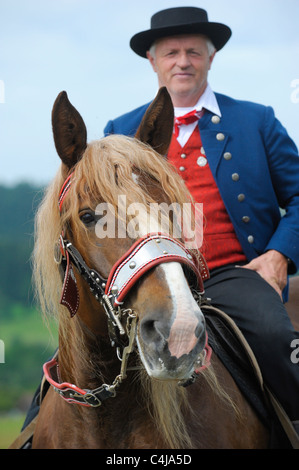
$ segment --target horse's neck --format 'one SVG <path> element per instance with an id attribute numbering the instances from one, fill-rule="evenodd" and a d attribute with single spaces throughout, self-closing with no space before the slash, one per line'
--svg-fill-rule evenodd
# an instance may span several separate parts
<path id="1" fill-rule="evenodd" d="M 147 441 L 151 442 L 151 437 L 148 433 L 151 419 L 146 411 L 146 405 L 140 405 L 143 401 L 138 388 L 137 371 L 128 371 L 126 380 L 121 384 L 121 388 L 116 390 L 117 394 L 116 398 L 109 398 L 96 408 L 87 408 L 83 406 L 61 403 L 61 397 L 55 397 L 63 414 L 71 421 L 76 420 L 80 417 L 80 426 L 72 435 L 72 446 L 80 448 L 85 445 L 89 448 L 105 448 L 110 446 L 121 447 L 131 446 L 135 447 L 148 445 Z M 121 364 L 117 356 L 116 351 L 110 344 L 98 340 L 88 333 L 88 330 L 80 325 L 81 343 L 85 343 L 85 350 L 80 352 L 80 342 L 74 341 L 74 331 L 66 344 L 65 338 L 61 339 L 59 354 L 59 361 L 61 372 L 61 380 L 72 383 L 83 389 L 96 389 L 105 383 L 111 385 L 120 372 Z M 130 422 L 133 427 L 128 434 L 123 432 Z M 137 445 L 134 440 L 140 435 Z M 75 327 L 79 328 L 79 321 Z"/>

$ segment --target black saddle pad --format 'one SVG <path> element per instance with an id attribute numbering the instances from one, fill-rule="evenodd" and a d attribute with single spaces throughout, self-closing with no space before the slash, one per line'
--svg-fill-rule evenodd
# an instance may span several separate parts
<path id="1" fill-rule="evenodd" d="M 212 307 L 208 307 L 202 306 L 202 310 L 205 316 L 209 340 L 209 344 L 215 353 L 230 373 L 247 400 L 259 415 L 265 425 L 269 426 L 270 417 L 269 408 L 266 397 L 262 389 L 256 373 L 244 345 L 233 329 L 230 323 L 226 321 L 225 316 L 220 315 L 220 312 Z"/>

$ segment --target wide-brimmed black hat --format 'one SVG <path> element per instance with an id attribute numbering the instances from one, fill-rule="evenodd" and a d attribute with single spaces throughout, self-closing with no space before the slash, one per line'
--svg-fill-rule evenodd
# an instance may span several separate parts
<path id="1" fill-rule="evenodd" d="M 134 52 L 142 57 L 146 57 L 146 53 L 154 42 L 160 38 L 184 34 L 202 34 L 208 37 L 214 45 L 217 51 L 221 49 L 228 41 L 232 33 L 229 27 L 221 23 L 209 22 L 207 13 L 204 9 L 193 7 L 179 7 L 162 10 L 158 12 L 151 17 L 151 29 L 138 33 L 131 38 L 130 45 Z"/>

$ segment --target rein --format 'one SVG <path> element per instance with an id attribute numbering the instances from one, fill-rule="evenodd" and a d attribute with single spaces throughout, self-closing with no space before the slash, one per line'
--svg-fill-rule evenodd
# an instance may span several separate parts
<path id="1" fill-rule="evenodd" d="M 126 377 L 128 359 L 135 346 L 137 319 L 137 314 L 130 309 L 121 308 L 125 297 L 137 281 L 152 268 L 162 263 L 175 261 L 189 268 L 195 275 L 198 288 L 193 293 L 195 300 L 200 303 L 201 296 L 204 292 L 203 281 L 209 277 L 209 272 L 204 258 L 200 255 L 198 259 L 179 241 L 161 233 L 153 233 L 145 236 L 136 241 L 124 255 L 114 264 L 107 279 L 103 278 L 98 272 L 87 265 L 79 252 L 72 243 L 61 235 L 55 249 L 54 260 L 62 269 L 64 277 L 60 303 L 67 307 L 72 318 L 77 312 L 79 307 L 79 296 L 76 279 L 72 265 L 74 265 L 89 287 L 96 300 L 102 305 L 108 318 L 108 328 L 111 344 L 117 347 L 117 354 L 121 362 L 120 374 L 116 377 L 111 385 L 104 384 L 93 390 L 82 389 L 72 384 L 59 381 L 59 367 L 56 357 L 44 364 L 43 368 L 46 379 L 67 403 L 74 403 L 94 407 L 100 406 L 104 400 L 116 396 L 116 389 Z M 198 359 L 197 363 L 198 367 L 188 380 L 178 384 L 185 386 L 193 383 L 199 372 L 209 366 L 211 351 L 207 337 L 205 347 Z M 71 180 L 71 174 L 65 182 L 59 194 L 59 209 L 61 212 L 63 200 L 70 188 Z M 128 344 L 124 347 L 121 337 L 127 336 Z M 126 325 L 122 326 L 122 320 L 126 317 Z M 120 358 L 120 349 L 123 353 Z"/>
<path id="2" fill-rule="evenodd" d="M 116 377 L 111 385 L 103 384 L 99 387 L 93 390 L 86 389 L 82 389 L 74 385 L 67 382 L 58 383 L 59 377 L 59 365 L 56 357 L 44 364 L 43 368 L 45 376 L 47 380 L 65 401 L 74 404 L 78 404 L 89 407 L 97 407 L 101 405 L 103 401 L 116 396 L 116 389 L 126 377 L 126 371 L 128 370 L 127 365 L 128 359 L 130 354 L 134 348 L 135 335 L 136 331 L 137 315 L 130 310 L 125 312 L 128 314 L 127 321 L 127 334 L 129 339 L 129 343 L 123 350 L 120 373 Z"/>

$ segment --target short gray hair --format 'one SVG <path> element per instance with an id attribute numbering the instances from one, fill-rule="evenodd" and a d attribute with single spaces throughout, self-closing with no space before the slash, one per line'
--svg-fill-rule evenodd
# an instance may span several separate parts
<path id="1" fill-rule="evenodd" d="M 216 50 L 215 46 L 214 45 L 210 39 L 206 36 L 202 35 L 199 35 L 206 40 L 206 43 L 208 51 L 209 57 L 211 57 L 214 53 Z M 149 52 L 151 55 L 151 56 L 155 58 L 156 45 L 158 40 L 156 40 L 151 46 L 149 50 Z"/>

